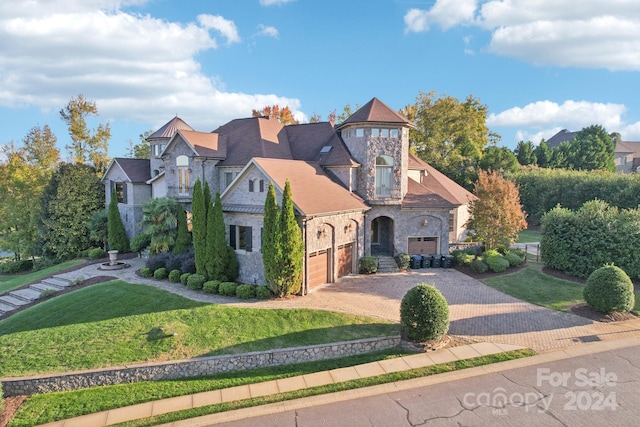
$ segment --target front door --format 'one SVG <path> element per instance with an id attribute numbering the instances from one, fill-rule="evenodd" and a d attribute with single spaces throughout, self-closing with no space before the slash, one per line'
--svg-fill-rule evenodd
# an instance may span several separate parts
<path id="1" fill-rule="evenodd" d="M 382 256 L 394 256 L 394 220 L 386 216 L 382 216 L 372 220 L 371 225 L 371 255 L 375 256 L 379 255 Z"/>

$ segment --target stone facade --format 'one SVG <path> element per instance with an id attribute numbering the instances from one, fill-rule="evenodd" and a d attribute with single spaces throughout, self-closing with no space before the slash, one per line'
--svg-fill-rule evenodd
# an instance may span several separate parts
<path id="1" fill-rule="evenodd" d="M 393 336 L 310 346 L 281 349 L 264 352 L 255 352 L 238 355 L 215 356 L 176 361 L 110 368 L 79 372 L 71 372 L 55 375 L 0 379 L 5 397 L 72 390 L 100 386 L 158 380 L 182 379 L 228 372 L 314 361 L 358 355 L 400 346 L 400 336 Z"/>

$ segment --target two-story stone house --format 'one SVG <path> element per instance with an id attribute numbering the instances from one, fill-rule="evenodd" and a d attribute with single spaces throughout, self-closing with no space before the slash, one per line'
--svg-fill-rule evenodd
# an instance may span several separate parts
<path id="1" fill-rule="evenodd" d="M 212 192 L 221 192 L 228 242 L 235 250 L 240 266 L 240 282 L 264 284 L 261 250 L 261 235 L 264 203 L 269 182 L 273 183 L 280 202 L 286 180 L 290 182 L 297 217 L 302 230 L 306 250 L 303 293 L 357 271 L 357 261 L 362 255 L 391 256 L 399 253 L 448 254 L 449 243 L 463 239 L 468 218 L 467 205 L 473 195 L 409 152 L 409 121 L 374 98 L 337 127 L 327 122 L 285 126 L 273 119 L 258 117 L 234 120 L 209 133 L 195 131 L 177 116 L 148 138 L 152 149 L 152 160 L 114 159 L 103 178 L 108 202 L 111 187 L 116 187 L 122 216 L 130 236 L 136 235 L 142 204 L 151 197 L 175 197 L 189 212 L 193 185 L 197 177 L 208 182 Z M 145 180 L 139 176 L 149 174 Z"/>

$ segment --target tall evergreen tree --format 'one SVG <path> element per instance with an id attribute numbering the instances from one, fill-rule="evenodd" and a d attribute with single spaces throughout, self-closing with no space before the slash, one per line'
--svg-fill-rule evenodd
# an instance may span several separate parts
<path id="1" fill-rule="evenodd" d="M 262 240 L 262 256 L 266 282 L 268 286 L 274 294 L 280 294 L 279 290 L 281 286 L 279 279 L 279 275 L 281 259 L 280 211 L 277 203 L 274 185 L 270 181 L 265 201 Z"/>
<path id="2" fill-rule="evenodd" d="M 177 219 L 177 236 L 175 245 L 172 251 L 174 254 L 178 254 L 185 253 L 188 251 L 192 241 L 192 238 L 188 230 L 186 216 L 186 214 L 182 205 L 178 203 L 176 215 Z"/>
<path id="3" fill-rule="evenodd" d="M 222 203 L 219 192 L 216 192 L 215 202 L 209 209 L 207 228 L 207 269 L 208 277 L 212 280 L 226 281 L 231 279 L 227 274 L 226 270 L 228 262 L 228 255 L 226 239 L 226 233 L 223 215 Z M 233 256 L 235 257 L 235 251 Z"/>
<path id="4" fill-rule="evenodd" d="M 117 250 L 121 253 L 125 253 L 130 251 L 129 244 L 129 240 L 119 212 L 116 191 L 115 187 L 112 188 L 108 212 L 108 245 L 110 250 Z"/>
<path id="5" fill-rule="evenodd" d="M 206 256 L 206 240 L 207 212 L 203 190 L 201 182 L 199 178 L 197 178 L 193 188 L 192 209 L 192 231 L 196 272 L 197 274 L 206 275 L 206 268 L 205 264 Z"/>
<path id="6" fill-rule="evenodd" d="M 284 189 L 280 219 L 280 236 L 282 240 L 282 260 L 280 265 L 280 269 L 282 273 L 282 290 L 284 292 L 281 296 L 300 293 L 303 279 L 302 275 L 303 271 L 304 246 L 301 229 L 296 221 L 291 190 L 289 181 L 287 179 Z"/>

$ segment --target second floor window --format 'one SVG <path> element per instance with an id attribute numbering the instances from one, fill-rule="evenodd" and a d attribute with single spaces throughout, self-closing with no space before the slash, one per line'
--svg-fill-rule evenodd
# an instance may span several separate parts
<path id="1" fill-rule="evenodd" d="M 178 194 L 189 194 L 189 157 L 182 155 L 176 158 L 176 162 L 178 178 Z"/>
<path id="2" fill-rule="evenodd" d="M 377 156 L 376 161 L 375 180 L 376 196 L 381 197 L 390 197 L 393 184 L 393 158 L 389 156 Z"/>

